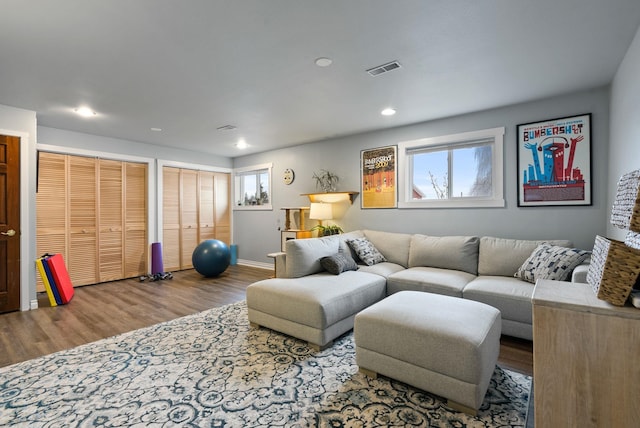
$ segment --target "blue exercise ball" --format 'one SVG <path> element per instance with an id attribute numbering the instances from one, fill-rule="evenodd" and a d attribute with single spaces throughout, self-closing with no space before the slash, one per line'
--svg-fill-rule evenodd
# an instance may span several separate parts
<path id="1" fill-rule="evenodd" d="M 223 242 L 218 240 L 211 239 L 209 240 L 205 240 L 198 245 L 193 252 L 192 257 L 192 264 L 197 272 L 206 277 L 211 277 L 219 275 L 226 270 L 230 263 L 231 256 L 229 247 Z"/>

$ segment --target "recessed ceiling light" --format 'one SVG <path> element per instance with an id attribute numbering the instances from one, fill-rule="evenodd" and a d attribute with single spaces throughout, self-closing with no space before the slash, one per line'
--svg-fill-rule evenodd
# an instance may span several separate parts
<path id="1" fill-rule="evenodd" d="M 235 146 L 239 149 L 243 150 L 244 149 L 248 148 L 248 145 L 245 140 L 242 139 L 238 141 Z"/>
<path id="2" fill-rule="evenodd" d="M 149 129 L 152 131 L 157 132 L 161 132 L 162 130 L 161 128 L 153 127 Z"/>
<path id="3" fill-rule="evenodd" d="M 333 61 L 329 58 L 325 57 L 320 57 L 315 60 L 315 64 L 320 67 L 327 67 L 331 65 Z"/>
<path id="4" fill-rule="evenodd" d="M 96 111 L 95 113 L 91 108 L 84 106 L 74 109 L 74 110 L 77 114 L 83 117 L 92 117 L 96 115 Z"/>
<path id="5" fill-rule="evenodd" d="M 396 114 L 396 110 L 393 108 L 385 108 L 385 109 L 381 111 L 381 114 L 385 116 L 391 116 Z"/>

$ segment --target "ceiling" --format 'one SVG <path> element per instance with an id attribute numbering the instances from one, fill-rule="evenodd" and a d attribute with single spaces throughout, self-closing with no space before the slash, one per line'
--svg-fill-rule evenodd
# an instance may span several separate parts
<path id="1" fill-rule="evenodd" d="M 431 120 L 605 85 L 610 83 L 640 24 L 640 0 L 548 0 L 526 1 L 502 0 L 315 0 L 111 0 L 107 1 L 65 0 L 3 0 L 0 16 L 0 104 L 36 111 L 39 125 L 232 157 L 351 134 Z M 402 67 L 374 78 L 365 70 L 396 60 Z M 73 110 L 86 104 L 97 113 L 89 119 L 76 115 Z M 327 67 L 317 67 L 313 61 L 322 56 L 334 61 Z M 385 106 L 397 109 L 395 117 L 379 115 Z M 234 146 L 242 138 L 250 147 L 242 152 Z M 237 129 L 217 130 L 227 124 Z"/>

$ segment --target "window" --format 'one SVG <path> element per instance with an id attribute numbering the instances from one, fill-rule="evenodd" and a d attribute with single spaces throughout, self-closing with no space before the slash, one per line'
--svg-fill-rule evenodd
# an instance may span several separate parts
<path id="1" fill-rule="evenodd" d="M 235 209 L 257 209 L 268 210 L 272 209 L 271 200 L 271 175 L 272 165 L 269 164 L 241 168 L 234 170 L 234 183 Z"/>
<path id="2" fill-rule="evenodd" d="M 485 130 L 416 140 L 399 143 L 399 208 L 487 207 L 503 207 L 503 143 L 504 127 Z"/>

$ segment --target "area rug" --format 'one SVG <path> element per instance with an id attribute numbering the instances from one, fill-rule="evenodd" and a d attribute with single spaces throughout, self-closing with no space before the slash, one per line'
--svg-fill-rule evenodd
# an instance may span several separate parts
<path id="1" fill-rule="evenodd" d="M 168 427 L 499 427 L 524 426 L 531 377 L 497 367 L 477 418 L 446 408 L 441 398 L 384 377 L 371 379 L 358 372 L 352 333 L 338 339 L 331 348 L 318 352 L 309 348 L 306 343 L 264 328 L 257 329 L 248 327 L 246 303 L 239 302 L 117 336 L 0 369 L 0 426 L 59 427 L 119 427 L 123 426 Z"/>

